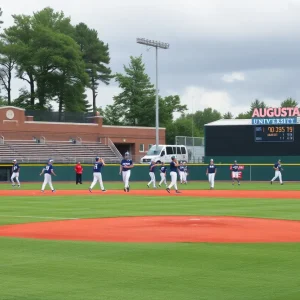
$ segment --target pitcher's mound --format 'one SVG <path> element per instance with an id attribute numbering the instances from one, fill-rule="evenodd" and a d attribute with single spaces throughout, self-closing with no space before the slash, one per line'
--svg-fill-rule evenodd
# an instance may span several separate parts
<path id="1" fill-rule="evenodd" d="M 300 222 L 283 220 L 227 217 L 178 216 L 150 216 L 148 217 L 133 217 L 90 219 L 84 219 L 61 221 L 11 225 L 0 227 L 0 236 L 26 238 L 60 240 L 87 241 L 118 242 L 204 242 L 229 243 L 300 242 Z"/>

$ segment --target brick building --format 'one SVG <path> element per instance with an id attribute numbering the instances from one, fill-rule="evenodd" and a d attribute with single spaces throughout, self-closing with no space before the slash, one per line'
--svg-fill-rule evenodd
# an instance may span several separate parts
<path id="1" fill-rule="evenodd" d="M 110 148 L 114 153 L 119 152 L 122 154 L 129 150 L 135 161 L 139 161 L 140 157 L 144 156 L 151 145 L 155 144 L 155 128 L 151 127 L 112 126 L 104 125 L 102 116 L 91 116 L 87 122 L 78 123 L 66 122 L 36 121 L 35 118 L 23 109 L 16 107 L 6 106 L 0 108 L 0 140 L 2 147 L 9 146 L 16 152 L 19 151 L 14 145 L 22 143 L 51 145 L 58 144 L 75 144 L 80 145 L 95 144 L 104 145 Z M 165 144 L 165 129 L 161 127 L 159 131 L 160 137 L 160 144 Z M 26 153 L 22 155 L 26 157 Z"/>

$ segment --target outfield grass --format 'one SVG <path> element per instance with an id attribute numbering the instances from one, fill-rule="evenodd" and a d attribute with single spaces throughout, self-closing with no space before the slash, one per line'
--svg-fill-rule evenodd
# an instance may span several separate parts
<path id="1" fill-rule="evenodd" d="M 128 300 L 165 300 L 169 299 L 242 300 L 279 300 L 284 299 L 288 300 L 299 299 L 300 273 L 300 244 L 211 244 L 207 243 L 141 244 L 43 241 L 22 239 L 0 238 L 0 300 Z M 300 220 L 300 201 L 283 199 L 226 199 L 175 197 L 130 196 L 99 194 L 66 197 L 47 195 L 40 197 L 15 197 L 12 190 L 12 197 L 0 197 L 0 225 L 8 224 L 41 221 L 47 221 L 64 218 L 90 218 L 120 216 L 159 215 L 223 215 L 274 218 Z M 244 183 L 238 188 L 245 189 L 298 189 L 298 184 L 290 183 L 283 186 L 264 183 Z M 71 183 L 54 183 L 57 189 L 87 188 L 89 184 L 78 186 Z M 191 183 L 187 188 L 207 188 L 207 183 Z M 40 189 L 40 184 L 24 184 L 21 189 Z M 122 184 L 107 183 L 106 189 L 122 188 Z M 216 188 L 232 188 L 231 183 L 217 183 Z M 145 184 L 132 182 L 132 188 L 143 189 Z M 1 189 L 11 187 L 8 185 L 1 185 Z"/>
<path id="2" fill-rule="evenodd" d="M 236 184 L 233 186 L 231 181 L 215 181 L 215 190 L 234 190 L 238 189 L 247 190 L 300 190 L 300 183 L 296 182 L 287 182 L 283 184 L 285 185 L 280 185 L 279 182 L 275 182 L 271 185 L 269 181 L 265 182 L 241 182 L 240 187 Z M 53 184 L 56 189 L 75 190 L 88 189 L 91 183 L 92 182 L 85 182 L 81 185 L 77 185 L 72 182 L 55 182 L 55 177 L 53 183 Z M 182 184 L 178 184 L 178 188 L 183 190 L 186 189 L 194 190 L 197 189 L 202 190 L 209 189 L 209 183 L 205 181 L 194 181 L 189 183 L 186 185 Z M 37 183 L 25 182 L 21 182 L 22 189 L 29 190 L 40 190 L 43 182 Z M 104 185 L 107 190 L 118 189 L 123 190 L 123 182 L 105 182 L 104 180 Z M 147 189 L 147 182 L 131 182 L 130 184 L 132 189 Z M 11 183 L 4 183 L 0 185 L 0 189 L 12 189 Z M 95 190 L 100 189 L 99 184 L 94 187 Z M 160 189 L 164 189 L 163 185 Z"/>

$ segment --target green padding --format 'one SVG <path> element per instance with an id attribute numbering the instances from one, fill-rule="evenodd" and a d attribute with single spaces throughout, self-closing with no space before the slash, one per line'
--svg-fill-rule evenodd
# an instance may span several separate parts
<path id="1" fill-rule="evenodd" d="M 245 165 L 245 168 L 242 173 L 243 175 L 243 180 L 262 181 L 269 181 L 274 175 L 273 164 L 269 165 Z M 41 171 L 42 167 L 38 166 L 21 165 L 21 181 L 31 181 L 33 182 L 40 181 L 43 179 L 39 175 Z M 75 177 L 74 166 L 68 166 L 54 165 L 55 174 L 59 175 L 53 179 L 56 181 L 75 181 Z M 299 165 L 291 164 L 293 165 L 283 165 L 284 169 L 282 173 L 284 181 L 300 181 L 300 169 Z M 189 173 L 188 180 L 192 181 L 195 180 L 206 180 L 206 165 L 189 165 Z M 103 168 L 102 174 L 105 181 L 121 181 L 122 179 L 119 173 L 119 165 L 114 166 L 108 165 Z M 131 181 L 149 181 L 149 170 L 148 166 L 135 166 L 131 172 Z M 216 180 L 231 180 L 230 164 L 225 165 L 217 165 L 217 171 Z M 92 166 L 84 166 L 83 181 L 91 181 L 93 176 L 93 170 Z M 158 168 L 156 171 L 156 175 L 157 181 L 160 177 Z M 166 178 L 170 179 L 169 174 Z"/>

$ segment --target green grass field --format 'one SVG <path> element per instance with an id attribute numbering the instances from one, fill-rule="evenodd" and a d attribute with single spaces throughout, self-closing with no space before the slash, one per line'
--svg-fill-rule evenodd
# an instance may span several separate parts
<path id="1" fill-rule="evenodd" d="M 239 187 L 236 183 L 233 187 L 231 181 L 215 181 L 215 190 L 233 190 L 237 189 L 250 190 L 300 190 L 300 183 L 296 182 L 285 182 L 284 185 L 280 185 L 278 181 L 274 182 L 273 185 L 270 185 L 270 181 L 262 182 L 251 182 L 249 181 L 245 182 L 241 181 L 241 185 Z M 53 182 L 54 188 L 64 190 L 88 189 L 91 182 L 84 182 L 83 185 L 77 185 L 74 183 L 59 182 L 55 182 L 55 177 Z M 177 184 L 179 189 L 200 190 L 209 189 L 209 183 L 205 181 L 193 181 L 195 182 L 190 182 L 186 185 Z M 21 182 L 23 190 L 40 190 L 42 185 L 42 181 L 39 183 L 33 183 Z M 104 180 L 104 185 L 107 190 L 118 189 L 123 190 L 123 182 L 105 182 Z M 131 182 L 131 188 L 136 189 L 147 189 L 147 182 Z M 9 183 L 0 184 L 0 190 L 7 189 L 12 189 L 11 184 Z M 99 185 L 95 185 L 94 190 L 99 189 Z"/>
<path id="2" fill-rule="evenodd" d="M 205 243 L 143 244 L 42 241 L 24 239 L 0 238 L 0 300 L 131 300 L 204 299 L 235 300 L 252 299 L 263 300 L 298 300 L 300 291 L 300 244 L 215 244 Z M 12 197 L 0 197 L 0 225 L 8 224 L 47 221 L 72 218 L 96 218 L 117 216 L 168 215 L 212 215 L 257 217 L 300 220 L 300 201 L 283 199 L 230 199 L 174 197 L 132 196 L 98 194 L 65 197 L 48 195 L 41 197 L 16 197 L 12 189 Z M 288 183 L 282 186 L 277 183 L 271 186 L 268 182 L 254 183 L 244 183 L 240 186 L 232 186 L 230 182 L 216 182 L 216 189 L 282 190 L 300 190 L 298 183 Z M 69 183 L 54 183 L 56 189 L 77 189 L 88 188 L 89 183 L 79 186 Z M 208 189 L 207 182 L 194 183 L 179 187 L 193 189 Z M 28 184 L 24 183 L 22 189 L 40 189 L 41 183 Z M 105 183 L 107 189 L 122 189 L 122 183 Z M 131 187 L 137 189 L 145 189 L 145 183 L 132 183 Z M 11 189 L 10 184 L 1 184 L 0 189 Z"/>

